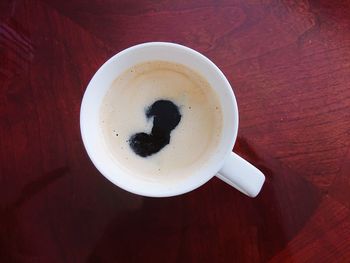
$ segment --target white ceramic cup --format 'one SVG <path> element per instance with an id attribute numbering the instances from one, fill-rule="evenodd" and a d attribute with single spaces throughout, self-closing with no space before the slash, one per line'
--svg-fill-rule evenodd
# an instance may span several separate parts
<path id="1" fill-rule="evenodd" d="M 90 158 L 98 170 L 109 180 L 116 185 L 130 192 L 144 196 L 159 197 L 173 196 L 185 193 L 198 188 L 215 176 L 247 195 L 254 198 L 260 191 L 264 182 L 265 178 L 262 172 L 232 151 L 237 136 L 238 126 L 238 109 L 236 100 L 229 82 L 217 66 L 205 56 L 194 50 L 178 44 L 162 42 L 150 42 L 131 47 L 120 52 L 105 62 L 95 74 L 88 85 L 81 104 L 80 121 L 81 132 L 84 145 Z M 99 122 L 99 110 L 104 96 L 114 80 L 123 72 L 134 65 L 151 60 L 163 60 L 182 64 L 198 72 L 206 78 L 219 97 L 223 113 L 223 126 L 222 135 L 217 148 L 213 152 L 206 163 L 200 166 L 190 175 L 174 184 L 165 184 L 164 182 L 148 181 L 128 173 L 114 161 L 108 149 L 104 146 L 102 132 Z"/>

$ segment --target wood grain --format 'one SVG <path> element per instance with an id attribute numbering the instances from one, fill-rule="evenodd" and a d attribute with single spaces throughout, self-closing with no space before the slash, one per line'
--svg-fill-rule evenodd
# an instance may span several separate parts
<path id="1" fill-rule="evenodd" d="M 350 262 L 350 61 L 350 1 L 332 1 L 223 0 L 175 1 L 98 0 L 85 1 L 18 0 L 0 2 L 0 262 L 318 262 Z M 221 68 L 233 86 L 240 109 L 239 136 L 234 150 L 262 169 L 268 178 L 261 194 L 255 200 L 245 197 L 218 179 L 214 179 L 195 191 L 178 197 L 160 199 L 146 198 L 128 193 L 112 185 L 99 174 L 90 161 L 82 145 L 79 128 L 79 112 L 82 95 L 89 80 L 103 62 L 122 49 L 142 41 L 174 41 L 189 46 L 207 55 Z"/>

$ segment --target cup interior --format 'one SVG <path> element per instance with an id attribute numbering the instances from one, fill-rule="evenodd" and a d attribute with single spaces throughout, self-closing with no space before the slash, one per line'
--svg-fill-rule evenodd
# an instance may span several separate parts
<path id="1" fill-rule="evenodd" d="M 82 137 L 84 145 L 90 158 L 98 170 L 109 180 L 116 185 L 130 192 L 145 196 L 160 197 L 179 195 L 190 191 L 200 186 L 205 183 L 214 176 L 221 168 L 226 157 L 231 151 L 237 136 L 238 126 L 238 110 L 236 100 L 230 84 L 224 75 L 216 65 L 203 55 L 187 47 L 173 43 L 159 42 L 151 42 L 134 46 L 122 51 L 111 58 L 100 67 L 91 80 L 85 92 L 82 102 L 80 116 L 80 124 Z M 182 64 L 196 71 L 206 78 L 209 83 L 216 92 L 219 98 L 221 104 L 223 115 L 223 127 L 220 141 L 218 146 L 206 163 L 200 166 L 191 175 L 187 176 L 173 184 L 164 184 L 164 182 L 150 181 L 141 178 L 128 173 L 113 160 L 107 148 L 104 144 L 103 139 L 102 132 L 99 126 L 99 110 L 104 96 L 114 80 L 123 72 L 136 64 L 153 60 L 162 60 Z"/>

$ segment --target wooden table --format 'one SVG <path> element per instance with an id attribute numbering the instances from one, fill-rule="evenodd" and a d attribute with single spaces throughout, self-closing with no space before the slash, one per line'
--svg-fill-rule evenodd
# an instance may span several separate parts
<path id="1" fill-rule="evenodd" d="M 0 262 L 279 262 L 350 262 L 350 29 L 350 1 L 307 0 L 293 1 L 255 0 L 141 1 L 135 0 L 77 1 L 22 0 L 14 1 L 2 0 L 0 4 L 0 233 Z M 247 197 L 215 178 L 196 191 L 177 197 L 160 199 L 146 198 L 128 193 L 111 184 L 94 168 L 83 147 L 79 127 L 79 114 L 81 98 L 89 80 L 102 63 L 117 52 L 132 45 L 149 41 L 168 41 L 180 43 L 202 52 L 219 66 L 233 85 L 240 109 L 240 124 L 238 140 L 234 150 L 259 167 L 266 175 L 266 183 L 260 195 L 255 200 Z"/>

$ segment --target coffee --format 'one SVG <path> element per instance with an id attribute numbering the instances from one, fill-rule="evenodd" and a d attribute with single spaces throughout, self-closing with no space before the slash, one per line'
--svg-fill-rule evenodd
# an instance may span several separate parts
<path id="1" fill-rule="evenodd" d="M 133 175 L 142 177 L 149 180 L 177 180 L 189 175 L 200 165 L 203 165 L 217 148 L 222 133 L 222 112 L 219 100 L 215 92 L 206 79 L 196 72 L 183 65 L 164 61 L 151 61 L 136 65 L 119 75 L 112 84 L 105 96 L 100 109 L 100 122 L 105 144 L 115 162 Z"/>

